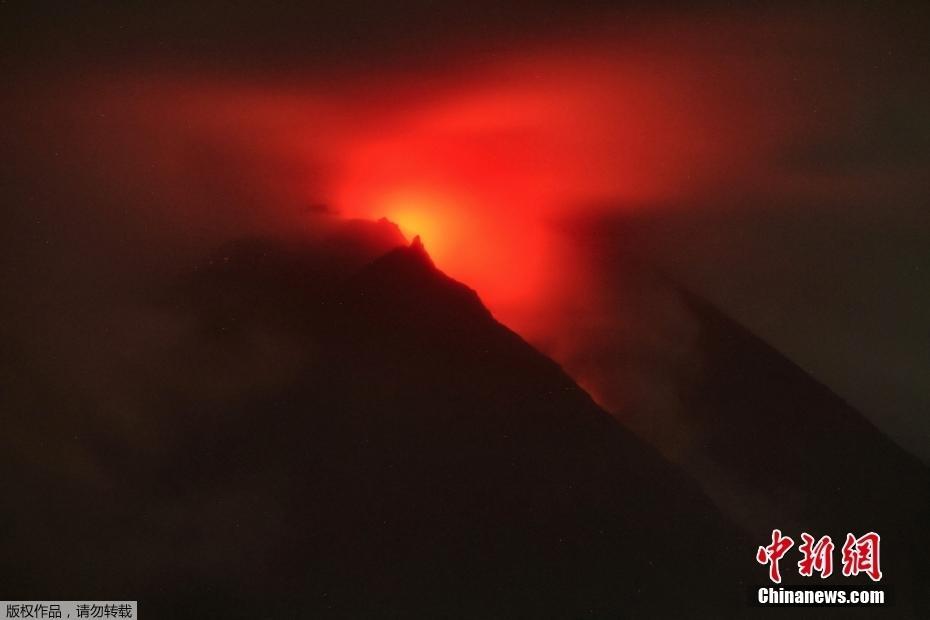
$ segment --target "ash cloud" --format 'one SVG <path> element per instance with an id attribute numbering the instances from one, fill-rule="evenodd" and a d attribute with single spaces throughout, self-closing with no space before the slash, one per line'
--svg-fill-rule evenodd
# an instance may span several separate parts
<path id="1" fill-rule="evenodd" d="M 599 243 L 628 247 L 723 307 L 855 402 L 900 440 L 927 434 L 919 415 L 929 402 L 923 380 L 927 303 L 919 275 L 930 268 L 923 242 L 930 229 L 923 213 L 927 195 L 922 176 L 927 150 L 925 8 L 906 3 L 890 9 L 830 4 L 733 10 L 715 3 L 688 10 L 540 6 L 428 8 L 414 4 L 391 13 L 362 3 L 356 12 L 325 4 L 309 13 L 295 4 L 259 14 L 241 7 L 223 14 L 215 7 L 160 9 L 67 8 L 49 17 L 30 7 L 4 7 L 10 44 L 3 57 L 8 92 L 3 132 L 5 337 L 51 376 L 58 376 L 105 401 L 113 387 L 112 365 L 190 337 L 191 316 L 163 305 L 163 291 L 243 237 L 271 237 L 321 248 L 344 227 L 341 216 L 375 218 L 383 214 L 340 204 L 344 185 L 374 182 L 367 172 L 393 170 L 410 160 L 454 167 L 430 171 L 435 178 L 464 185 L 483 173 L 480 162 L 517 163 L 514 175 L 473 205 L 476 225 L 460 227 L 496 249 L 531 229 L 541 240 L 518 251 L 542 251 L 552 260 L 520 262 L 502 253 L 494 271 L 439 264 L 482 292 L 482 285 L 520 281 L 519 268 L 542 263 L 556 281 L 510 306 L 484 299 L 503 319 L 570 368 L 576 363 L 594 393 L 615 385 L 598 352 L 599 336 L 570 336 L 575 316 L 593 332 L 638 335 L 620 304 L 622 272 L 591 251 Z M 255 366 L 229 367 L 230 385 L 253 373 L 258 383 L 287 375 L 289 352 L 278 361 L 261 360 L 274 336 L 249 334 Z M 470 157 L 445 159 L 440 146 L 450 139 Z M 490 107 L 498 124 L 461 122 Z M 497 105 L 516 94 L 531 102 L 530 109 Z M 516 206 L 508 199 L 530 188 L 533 203 Z M 586 288 L 567 298 L 565 282 L 584 280 Z M 352 158 L 382 148 L 386 162 Z M 915 438 L 908 447 L 925 456 L 927 444 Z M 328 247 L 326 265 L 357 259 L 335 256 Z M 234 351 L 219 349 L 208 355 L 227 360 Z"/>

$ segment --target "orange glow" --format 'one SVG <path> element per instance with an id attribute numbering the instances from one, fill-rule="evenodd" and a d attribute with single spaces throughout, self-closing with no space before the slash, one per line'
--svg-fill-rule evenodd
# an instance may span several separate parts
<path id="1" fill-rule="evenodd" d="M 441 246 L 441 242 L 445 235 L 442 230 L 443 220 L 436 214 L 441 208 L 436 201 L 414 195 L 406 195 L 400 194 L 386 200 L 383 209 L 388 220 L 395 222 L 407 238 L 419 236 L 424 240 L 431 242 L 438 252 Z M 448 226 L 448 220 L 444 221 Z"/>
<path id="2" fill-rule="evenodd" d="M 496 310 L 508 315 L 517 306 L 531 301 L 543 285 L 544 230 L 534 222 L 517 221 L 515 214 L 504 213 L 490 221 L 475 199 L 469 199 L 462 185 L 450 185 L 445 193 L 431 189 L 386 189 L 365 202 L 366 210 L 359 215 L 370 218 L 383 216 L 397 225 L 408 239 L 419 236 L 436 264 L 452 276 L 477 289 L 484 300 L 492 300 Z"/>
<path id="3" fill-rule="evenodd" d="M 403 234 L 409 239 L 419 235 L 424 244 L 429 246 L 432 257 L 436 260 L 447 260 L 454 256 L 454 249 L 449 246 L 450 240 L 455 238 L 454 232 L 456 225 L 453 215 L 456 210 L 450 198 L 414 190 L 400 190 L 371 199 L 371 213 L 379 213 L 398 226 Z"/>

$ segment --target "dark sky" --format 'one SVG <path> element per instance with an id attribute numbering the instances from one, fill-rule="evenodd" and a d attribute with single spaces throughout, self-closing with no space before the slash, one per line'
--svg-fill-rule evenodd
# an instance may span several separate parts
<path id="1" fill-rule="evenodd" d="M 617 132 L 610 119 L 584 126 L 576 142 L 547 125 L 529 134 L 542 151 L 567 149 L 555 160 L 579 188 L 595 161 L 599 191 L 561 192 L 540 216 L 577 245 L 577 259 L 607 287 L 616 252 L 640 254 L 718 305 L 839 393 L 910 450 L 930 460 L 930 183 L 930 13 L 924 3 L 759 3 L 643 6 L 608 3 L 283 3 L 270 10 L 257 3 L 197 2 L 129 7 L 112 3 L 0 4 L 5 101 L 3 196 L 6 275 L 38 307 L 66 299 L 65 289 L 74 282 L 126 283 L 140 264 L 150 276 L 203 247 L 237 235 L 294 226 L 273 204 L 300 203 L 290 187 L 305 176 L 322 203 L 338 202 L 326 189 L 342 159 L 329 153 L 376 135 L 398 153 L 409 145 L 406 116 L 442 119 L 440 112 L 472 92 L 495 93 L 501 63 L 525 68 L 518 81 L 533 93 L 559 92 L 566 75 L 589 71 L 598 89 L 591 108 L 605 118 L 615 100 L 642 114 L 622 119 L 632 128 Z M 431 154 L 429 137 L 418 129 L 416 146 Z M 550 109 L 542 120 L 565 120 Z M 631 140 L 618 146 L 612 135 Z"/>

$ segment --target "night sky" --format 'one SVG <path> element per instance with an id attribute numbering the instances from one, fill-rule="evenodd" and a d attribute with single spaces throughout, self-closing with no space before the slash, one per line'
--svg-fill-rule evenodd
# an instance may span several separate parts
<path id="1" fill-rule="evenodd" d="M 635 255 L 710 300 L 842 396 L 908 450 L 930 461 L 930 183 L 930 12 L 925 3 L 772 3 L 640 6 L 605 3 L 402 3 L 294 3 L 269 10 L 250 3 L 197 2 L 130 7 L 108 3 L 48 7 L 35 2 L 0 4 L 3 79 L 2 260 L 5 338 L 56 366 L 82 361 L 79 382 L 100 387 L 85 340 L 123 332 L 147 311 L 115 300 L 141 297 L 229 239 L 263 233 L 315 238 L 341 218 L 392 219 L 408 237 L 420 233 L 437 266 L 476 289 L 497 317 L 544 350 L 576 336 L 569 325 L 611 311 L 618 256 Z M 582 356 L 587 343 L 577 338 L 567 348 Z M 129 336 L 112 347 L 142 347 Z"/>

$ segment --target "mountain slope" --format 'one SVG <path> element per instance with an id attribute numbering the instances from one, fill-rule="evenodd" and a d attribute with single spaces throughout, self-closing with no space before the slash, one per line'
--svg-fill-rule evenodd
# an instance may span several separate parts
<path id="1" fill-rule="evenodd" d="M 163 341 L 148 357 L 129 362 L 118 393 L 108 392 L 106 402 L 50 389 L 54 379 L 16 363 L 15 392 L 7 395 L 6 422 L 19 427 L 24 446 L 40 437 L 42 412 L 60 411 L 68 401 L 71 432 L 48 437 L 54 449 L 74 451 L 76 466 L 45 470 L 11 452 L 4 457 L 4 492 L 22 507 L 4 517 L 8 558 L 3 593 L 36 596 L 138 598 L 151 617 L 194 617 L 199 613 L 229 617 L 460 617 L 464 618 L 677 616 L 738 616 L 745 600 L 744 568 L 753 551 L 692 482 L 600 409 L 561 369 L 493 319 L 472 291 L 438 272 L 419 243 L 392 251 L 344 281 L 320 276 L 296 250 L 246 242 L 175 290 L 167 305 L 179 318 L 180 337 Z M 99 422 L 110 402 L 132 413 L 130 428 Z"/>
<path id="2" fill-rule="evenodd" d="M 772 348 L 701 300 L 686 295 L 687 302 L 701 324 L 699 343 L 703 363 L 696 380 L 683 385 L 681 396 L 684 410 L 701 437 L 701 454 L 693 462 L 712 463 L 714 473 L 726 472 L 726 491 L 734 497 L 762 497 L 746 524 L 760 535 L 778 524 L 793 531 L 829 534 L 842 542 L 847 531 L 860 535 L 872 530 L 882 534 L 885 583 L 897 589 L 901 606 L 920 616 L 930 612 L 930 603 L 920 594 L 930 587 L 930 572 L 926 565 L 926 554 L 930 549 L 927 526 L 930 521 L 930 476 L 922 464 L 891 441 L 855 409 Z"/>
<path id="3" fill-rule="evenodd" d="M 595 343 L 564 357 L 568 370 L 584 379 L 607 409 L 696 479 L 718 507 L 762 546 L 776 527 L 798 540 L 801 532 L 832 536 L 837 545 L 836 562 L 847 531 L 860 535 L 872 530 L 882 534 L 883 583 L 896 591 L 898 617 L 924 617 L 930 610 L 922 594 L 930 584 L 925 558 L 929 550 L 927 526 L 930 521 L 930 476 L 923 465 L 891 441 L 857 411 L 784 356 L 711 305 L 629 255 L 617 254 L 611 264 L 615 295 L 610 309 L 619 328 L 615 334 L 571 334 L 577 340 Z M 835 583 L 868 583 L 836 575 Z M 763 582 L 764 571 L 753 580 Z M 585 326 L 583 315 L 576 323 Z"/>

